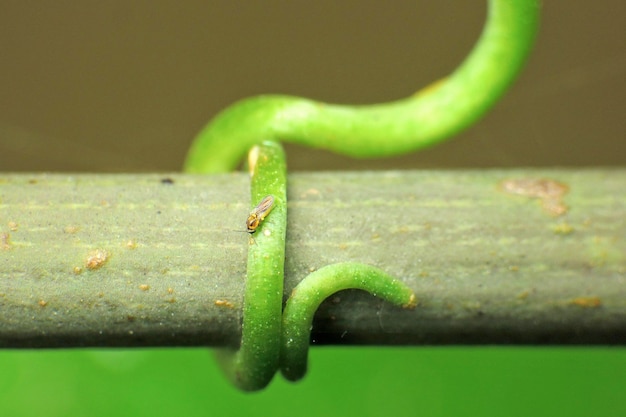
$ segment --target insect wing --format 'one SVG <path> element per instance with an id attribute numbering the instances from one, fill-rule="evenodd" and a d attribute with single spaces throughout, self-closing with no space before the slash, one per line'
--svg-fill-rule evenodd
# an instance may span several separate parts
<path id="1" fill-rule="evenodd" d="M 256 206 L 250 214 L 246 222 L 247 229 L 249 233 L 254 233 L 262 220 L 267 216 L 272 209 L 274 204 L 274 196 L 269 195 L 264 197 L 260 203 Z"/>
<path id="2" fill-rule="evenodd" d="M 258 204 L 254 210 L 254 213 L 262 220 L 267 216 L 272 209 L 274 204 L 274 198 L 272 195 L 268 195 Z"/>

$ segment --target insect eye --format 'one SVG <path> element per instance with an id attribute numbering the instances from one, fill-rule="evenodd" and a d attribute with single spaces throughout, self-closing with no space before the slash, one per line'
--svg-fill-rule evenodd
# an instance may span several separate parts
<path id="1" fill-rule="evenodd" d="M 250 230 L 256 229 L 258 227 L 260 220 L 259 218 L 255 216 L 252 216 L 248 218 L 247 223 L 247 228 Z"/>

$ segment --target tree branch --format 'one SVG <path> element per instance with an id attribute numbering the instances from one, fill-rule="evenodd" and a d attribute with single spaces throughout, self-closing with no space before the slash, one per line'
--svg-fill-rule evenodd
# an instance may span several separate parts
<path id="1" fill-rule="evenodd" d="M 317 312 L 311 337 L 316 344 L 626 344 L 626 169 L 589 170 L 513 170 L 298 174 L 290 175 L 285 295 L 311 271 L 336 262 L 361 262 L 371 264 L 404 281 L 417 293 L 418 305 L 414 310 L 401 310 L 359 291 L 345 291 L 329 298 Z M 177 345 L 237 346 L 239 339 L 249 237 L 244 232 L 249 205 L 249 186 L 246 174 L 210 175 L 77 175 L 5 174 L 0 177 L 0 347 L 156 346 Z"/>

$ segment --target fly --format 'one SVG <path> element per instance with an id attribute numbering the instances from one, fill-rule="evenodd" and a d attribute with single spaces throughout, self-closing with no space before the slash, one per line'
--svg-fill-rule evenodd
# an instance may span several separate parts
<path id="1" fill-rule="evenodd" d="M 272 209 L 274 204 L 274 198 L 271 194 L 262 199 L 260 203 L 251 211 L 246 221 L 247 232 L 251 234 L 255 233 L 261 222 L 265 219 Z"/>

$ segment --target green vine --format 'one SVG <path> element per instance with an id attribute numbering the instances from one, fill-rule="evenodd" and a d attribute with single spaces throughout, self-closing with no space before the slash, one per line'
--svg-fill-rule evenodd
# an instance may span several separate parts
<path id="1" fill-rule="evenodd" d="M 271 213 L 257 228 L 249 246 L 246 283 L 244 299 L 241 346 L 238 352 L 217 351 L 218 361 L 228 376 L 235 385 L 244 390 L 256 390 L 265 387 L 271 380 L 279 366 L 284 272 L 285 241 L 287 218 L 287 208 L 286 185 L 287 181 L 285 156 L 281 145 L 275 142 L 264 142 L 250 151 L 248 161 L 251 177 L 251 199 L 255 204 L 268 195 L 275 197 Z"/>
<path id="2" fill-rule="evenodd" d="M 232 381 L 243 390 L 257 390 L 266 386 L 279 368 L 287 379 L 298 380 L 306 373 L 310 329 L 314 312 L 322 301 L 335 292 L 350 288 L 362 289 L 395 304 L 408 308 L 415 306 L 415 296 L 412 290 L 398 280 L 371 266 L 349 263 L 330 265 L 312 273 L 295 288 L 282 312 L 286 219 L 286 166 L 284 152 L 278 142 L 290 141 L 355 157 L 380 157 L 400 154 L 430 146 L 446 139 L 474 123 L 492 107 L 516 78 L 529 52 L 536 34 L 539 8 L 537 0 L 490 0 L 488 17 L 482 34 L 470 55 L 450 76 L 430 86 L 413 96 L 396 102 L 364 106 L 346 106 L 321 103 L 302 98 L 285 96 L 261 96 L 244 100 L 223 111 L 196 138 L 186 159 L 185 170 L 189 172 L 216 173 L 233 170 L 248 151 L 251 174 L 251 197 L 254 205 L 267 196 L 273 196 L 272 212 L 251 231 L 256 233 L 250 241 L 244 302 L 241 344 L 238 351 L 219 351 L 219 360 Z"/>
<path id="3" fill-rule="evenodd" d="M 451 75 L 408 98 L 395 102 L 363 106 L 351 106 L 327 104 L 297 97 L 268 95 L 245 99 L 224 110 L 200 133 L 193 144 L 186 160 L 185 169 L 190 172 L 226 172 L 234 169 L 250 148 L 264 140 L 285 141 L 326 149 L 353 157 L 381 157 L 401 154 L 430 146 L 446 139 L 474 123 L 496 103 L 517 76 L 530 50 L 536 33 L 538 18 L 538 5 L 536 0 L 490 0 L 487 22 L 477 44 L 467 58 Z"/>
<path id="4" fill-rule="evenodd" d="M 364 290 L 393 304 L 406 308 L 414 308 L 416 304 L 415 293 L 400 281 L 371 266 L 355 263 L 340 263 L 326 266 L 310 274 L 296 286 L 289 298 L 283 313 L 281 353 L 281 372 L 288 380 L 295 381 L 301 379 L 306 371 L 310 331 L 315 312 L 321 303 L 331 295 L 341 290 L 350 289 L 359 289 Z"/>

